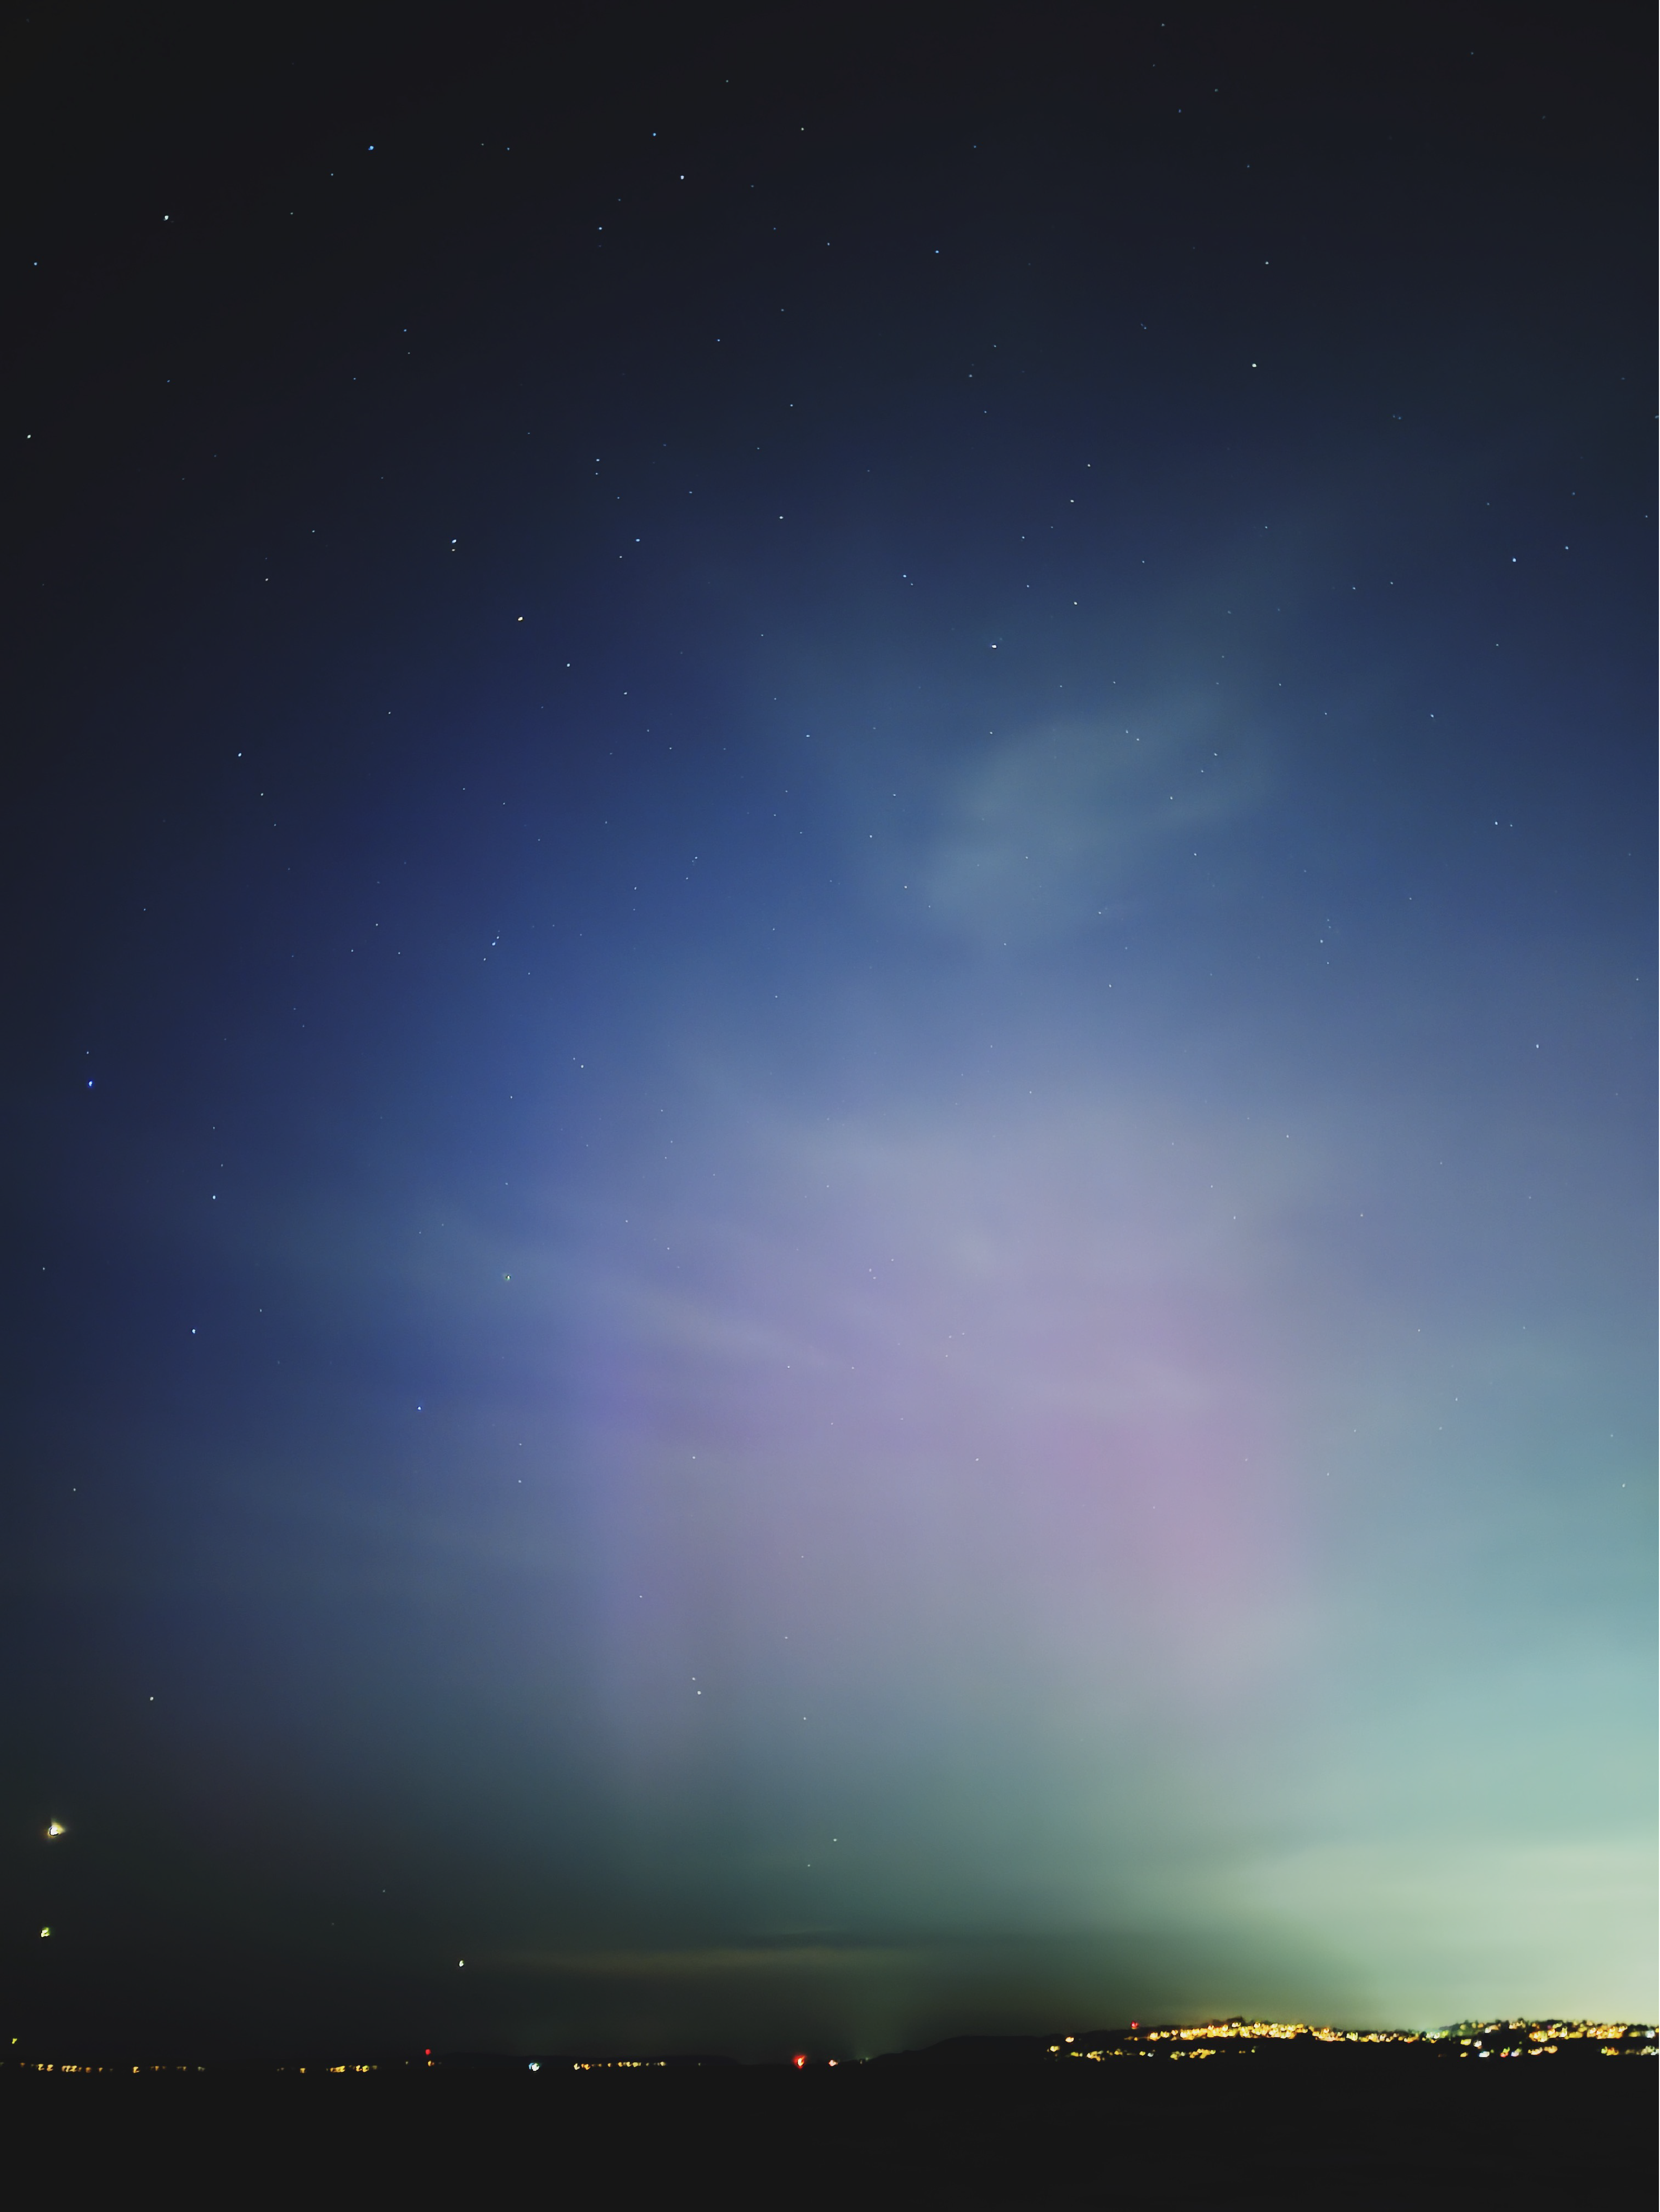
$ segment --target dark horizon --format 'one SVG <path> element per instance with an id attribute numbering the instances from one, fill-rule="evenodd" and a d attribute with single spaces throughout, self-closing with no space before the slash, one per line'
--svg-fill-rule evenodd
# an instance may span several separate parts
<path id="1" fill-rule="evenodd" d="M 870 2052 L 800 2051 L 745 2061 L 725 2052 L 681 2051 L 354 2049 L 292 2048 L 282 2056 L 238 2059 L 108 2049 L 47 2059 L 15 2044 L 0 2067 L 18 2073 L 374 2074 L 380 2072 L 653 2072 L 753 2067 L 787 2069 L 981 2066 L 1003 2068 L 1070 2060 L 1222 2058 L 1232 2064 L 1264 2057 L 1273 2062 L 1397 2062 L 1402 2059 L 1565 2058 L 1575 2065 L 1614 2057 L 1654 2058 L 1657 2031 L 1653 2024 L 1548 2021 L 1462 2021 L 1424 2033 L 1376 2027 L 1344 2031 L 1323 2024 L 1252 2021 L 1237 2015 L 1207 2023 L 1140 2022 L 1037 2034 L 961 2033 L 921 2047 Z"/>
<path id="2" fill-rule="evenodd" d="M 870 2051 L 1085 2019 L 1655 2019 L 1652 21 L 1632 9 L 1207 9 L 892 8 L 46 11 L 15 29 L 9 83 L 5 1380 L 0 1533 L 5 2034 L 44 2049 Z"/>

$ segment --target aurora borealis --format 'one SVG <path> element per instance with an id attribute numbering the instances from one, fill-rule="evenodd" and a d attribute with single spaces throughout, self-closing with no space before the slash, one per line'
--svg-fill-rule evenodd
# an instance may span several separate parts
<path id="1" fill-rule="evenodd" d="M 246 52 L 133 25 L 96 55 L 45 30 L 32 61 L 36 189 L 13 224 L 11 720 L 24 734 L 8 818 L 6 1708 L 9 1979 L 29 2032 L 263 2051 L 308 2037 L 410 2046 L 872 2051 L 939 2033 L 1228 2014 L 1416 2025 L 1482 2014 L 1653 2018 L 1652 323 L 1633 94 L 1614 30 L 1493 10 L 1416 11 L 1366 37 L 1310 18 L 984 9 L 941 55 L 920 18 L 585 15 L 570 33 L 429 15 Z M 100 145 L 76 180 L 52 132 L 83 93 Z"/>

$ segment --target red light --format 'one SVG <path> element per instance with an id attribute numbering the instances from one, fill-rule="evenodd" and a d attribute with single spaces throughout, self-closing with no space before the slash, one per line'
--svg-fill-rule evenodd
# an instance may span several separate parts
<path id="1" fill-rule="evenodd" d="M 793 2063 L 798 2069 L 805 2068 L 806 2062 L 806 2055 L 798 2054 L 794 2057 Z"/>

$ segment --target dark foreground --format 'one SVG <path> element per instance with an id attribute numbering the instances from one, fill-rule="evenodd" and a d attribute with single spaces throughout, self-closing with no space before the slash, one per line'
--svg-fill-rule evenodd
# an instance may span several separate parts
<path id="1" fill-rule="evenodd" d="M 460 2205 L 1051 2207 L 1316 2206 L 1341 2208 L 1634 2205 L 1655 2201 L 1655 2065 L 1415 2067 L 1377 2065 L 1256 2069 L 1194 2067 L 1068 2068 L 695 2069 L 678 2074 L 70 2077 L 14 2076 L 0 2084 L 0 2118 L 12 2202 L 75 2206 L 138 2197 L 168 2205 Z"/>

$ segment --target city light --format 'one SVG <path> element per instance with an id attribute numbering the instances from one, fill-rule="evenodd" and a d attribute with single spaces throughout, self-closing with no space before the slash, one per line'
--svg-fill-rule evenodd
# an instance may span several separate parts
<path id="1" fill-rule="evenodd" d="M 1438 2030 L 1350 2029 L 1300 2022 L 1235 2019 L 1192 2025 L 1113 2031 L 1081 2043 L 1070 2035 L 1049 2045 L 1049 2057 L 1102 2061 L 1125 2056 L 1176 2059 L 1213 2057 L 1232 2045 L 1242 2057 L 1254 2056 L 1263 2045 L 1439 2046 L 1462 2057 L 1508 2058 L 1551 2057 L 1572 2044 L 1596 2045 L 1603 2057 L 1657 2057 L 1657 2033 L 1653 2027 L 1634 2023 L 1517 2020 L 1493 2022 L 1462 2022 Z"/>

